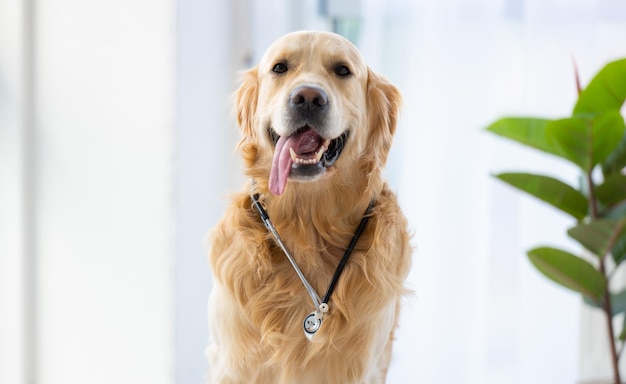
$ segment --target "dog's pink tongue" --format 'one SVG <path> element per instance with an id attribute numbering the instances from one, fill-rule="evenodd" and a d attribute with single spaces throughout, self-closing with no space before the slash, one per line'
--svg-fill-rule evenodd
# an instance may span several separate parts
<path id="1" fill-rule="evenodd" d="M 284 191 L 291 168 L 292 164 L 292 161 L 289 149 L 294 146 L 296 139 L 292 137 L 285 137 L 281 136 L 277 142 L 276 145 L 269 178 L 269 191 L 275 195 L 281 195 Z"/>
<path id="2" fill-rule="evenodd" d="M 276 195 L 280 195 L 284 192 L 291 169 L 293 161 L 291 157 L 290 149 L 292 149 L 298 154 L 305 154 L 313 152 L 320 146 L 320 137 L 312 128 L 308 128 L 288 137 L 281 136 L 276 143 L 269 180 L 269 188 L 270 192 Z"/>

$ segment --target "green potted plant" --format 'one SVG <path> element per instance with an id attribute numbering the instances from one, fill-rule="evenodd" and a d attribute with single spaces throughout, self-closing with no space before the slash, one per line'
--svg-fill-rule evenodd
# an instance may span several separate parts
<path id="1" fill-rule="evenodd" d="M 614 383 L 621 383 L 618 361 L 626 345 L 626 319 L 620 329 L 614 329 L 613 317 L 626 312 L 626 290 L 612 292 L 609 288 L 616 269 L 626 261 L 626 163 L 626 136 L 624 119 L 620 111 L 626 97 L 626 58 L 608 64 L 595 76 L 585 89 L 581 88 L 577 77 L 578 98 L 571 116 L 555 120 L 531 117 L 506 117 L 496 121 L 488 127 L 487 131 L 565 160 L 577 167 L 581 172 L 580 183 L 575 187 L 553 177 L 533 173 L 509 172 L 493 175 L 498 179 L 545 202 L 571 216 L 574 220 L 571 228 L 567 229 L 567 235 L 577 241 L 586 251 L 582 257 L 565 250 L 544 246 L 533 248 L 527 252 L 530 261 L 540 272 L 558 284 L 582 294 L 584 302 L 603 311 L 606 317 L 606 330 L 609 340 L 611 363 Z"/>

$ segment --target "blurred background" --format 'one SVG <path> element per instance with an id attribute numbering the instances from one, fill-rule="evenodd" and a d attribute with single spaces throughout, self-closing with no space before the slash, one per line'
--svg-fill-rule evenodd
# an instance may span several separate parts
<path id="1" fill-rule="evenodd" d="M 576 182 L 577 171 L 564 163 L 485 134 L 484 128 L 502 115 L 568 116 L 576 99 L 574 61 L 584 86 L 606 62 L 626 56 L 626 3 L 621 0 L 463 0 L 422 1 L 398 0 L 0 0 L 0 384 L 60 384 L 109 383 L 203 384 L 208 369 L 203 351 L 207 343 L 206 302 L 211 286 L 204 237 L 220 216 L 230 194 L 244 186 L 236 147 L 240 135 L 231 114 L 231 97 L 240 71 L 255 64 L 269 43 L 286 32 L 302 29 L 330 30 L 343 34 L 359 47 L 370 66 L 393 81 L 404 94 L 404 109 L 386 172 L 409 220 L 416 250 L 408 285 L 416 293 L 405 300 L 388 383 L 575 383 L 583 379 L 610 376 L 609 366 L 604 364 L 605 334 L 594 330 L 599 315 L 583 308 L 579 296 L 553 285 L 531 267 L 524 251 L 542 243 L 580 251 L 564 234 L 571 219 L 495 181 L 489 174 L 507 170 L 532 170 Z"/>

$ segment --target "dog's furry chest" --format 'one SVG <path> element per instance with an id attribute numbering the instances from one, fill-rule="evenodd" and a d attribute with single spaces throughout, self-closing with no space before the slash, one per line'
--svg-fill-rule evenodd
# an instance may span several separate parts
<path id="1" fill-rule="evenodd" d="M 405 292 L 402 283 L 408 270 L 410 252 L 406 223 L 398 210 L 388 210 L 390 199 L 385 195 L 380 197 L 378 207 L 389 212 L 382 216 L 374 215 L 352 253 L 330 299 L 330 311 L 325 316 L 321 327 L 310 342 L 304 335 L 303 319 L 315 309 L 312 300 L 285 255 L 251 208 L 249 197 L 242 196 L 212 232 L 210 259 L 215 280 L 210 302 L 209 313 L 213 343 L 208 351 L 216 382 L 303 383 L 382 383 L 388 361 L 400 298 Z M 278 228 L 288 248 L 319 295 L 323 296 L 358 222 L 358 216 L 356 222 L 331 245 L 322 238 L 296 236 L 291 225 L 278 221 Z"/>
<path id="2" fill-rule="evenodd" d="M 218 333 L 208 351 L 213 367 L 225 369 L 231 377 L 217 382 L 249 383 L 381 383 L 384 377 L 382 367 L 388 359 L 398 303 L 396 299 L 381 300 L 373 298 L 376 303 L 369 314 L 363 314 L 363 308 L 356 309 L 353 305 L 347 305 L 342 294 L 339 302 L 333 302 L 320 330 L 311 341 L 306 339 L 302 326 L 305 315 L 313 309 L 305 290 L 289 278 L 277 278 L 284 283 L 259 285 L 256 294 L 243 306 L 237 305 L 219 283 L 213 290 L 209 314 L 212 331 Z M 358 296 L 364 292 L 355 292 Z"/>
<path id="3" fill-rule="evenodd" d="M 285 242 L 289 247 L 291 256 L 297 267 L 293 265 L 274 239 L 266 239 L 267 244 L 263 245 L 258 249 L 267 254 L 258 254 L 259 263 L 252 266 L 250 279 L 255 285 L 245 304 L 241 302 L 244 313 L 258 326 L 262 333 L 277 331 L 286 334 L 294 323 L 301 327 L 303 319 L 318 307 L 311 297 L 311 292 L 305 287 L 305 283 L 298 275 L 295 267 L 299 268 L 306 281 L 312 288 L 318 299 L 324 298 L 329 292 L 331 281 L 335 288 L 329 296 L 330 311 L 325 322 L 328 323 L 332 317 L 347 316 L 347 311 L 355 311 L 350 296 L 359 296 L 360 292 L 351 292 L 349 286 L 354 284 L 353 279 L 360 279 L 365 275 L 361 269 L 368 254 L 365 250 L 357 250 L 351 253 L 343 270 L 339 275 L 335 276 L 342 258 L 343 250 L 329 245 L 323 245 L 323 240 L 310 241 L 317 246 L 299 247 L 293 243 Z M 298 336 L 303 336 L 301 328 Z M 259 306 L 259 302 L 268 304 Z"/>

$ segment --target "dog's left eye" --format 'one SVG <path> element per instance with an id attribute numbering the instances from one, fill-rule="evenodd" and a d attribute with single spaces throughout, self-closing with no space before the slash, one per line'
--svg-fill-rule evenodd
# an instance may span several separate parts
<path id="1" fill-rule="evenodd" d="M 288 68 L 286 64 L 282 63 L 278 63 L 276 64 L 275 64 L 272 70 L 274 72 L 279 74 L 287 72 Z"/>
<path id="2" fill-rule="evenodd" d="M 338 76 L 344 77 L 350 75 L 351 73 L 348 67 L 344 65 L 340 65 L 336 67 L 334 71 Z"/>

